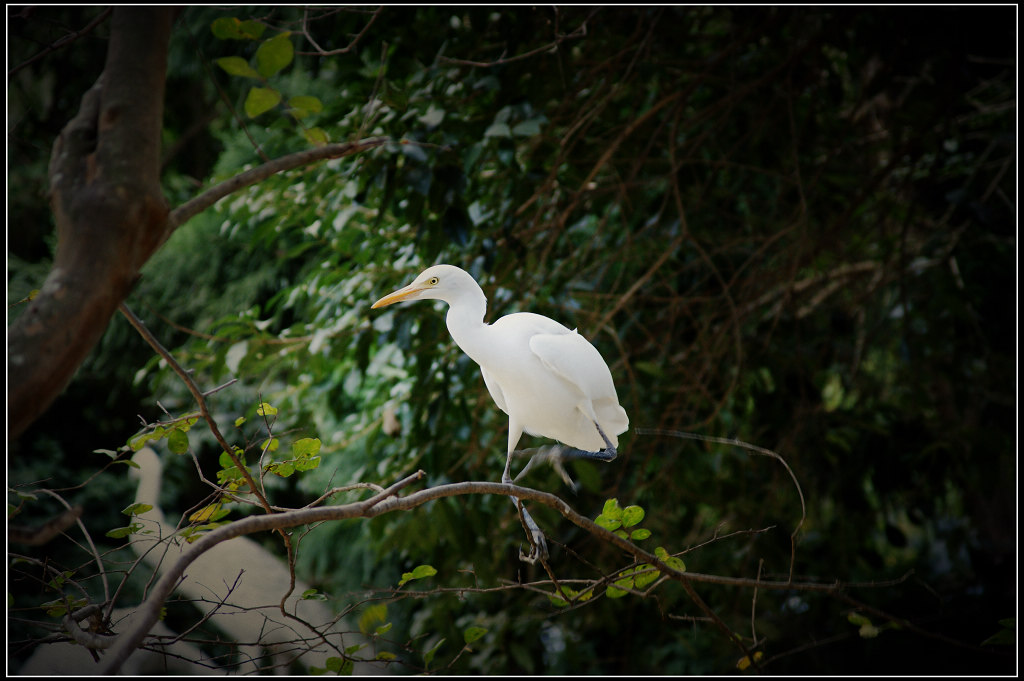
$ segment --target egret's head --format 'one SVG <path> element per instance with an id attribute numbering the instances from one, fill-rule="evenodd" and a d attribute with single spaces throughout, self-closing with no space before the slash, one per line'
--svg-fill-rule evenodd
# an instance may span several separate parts
<path id="1" fill-rule="evenodd" d="M 427 299 L 435 299 L 444 301 L 450 304 L 467 295 L 482 295 L 479 287 L 471 275 L 459 268 L 451 265 L 441 264 L 426 269 L 410 284 L 383 297 L 373 304 L 371 308 L 377 308 L 403 301 L 411 301 Z"/>

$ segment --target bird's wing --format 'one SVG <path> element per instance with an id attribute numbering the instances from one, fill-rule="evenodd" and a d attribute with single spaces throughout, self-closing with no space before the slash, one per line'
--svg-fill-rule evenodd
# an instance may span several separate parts
<path id="1" fill-rule="evenodd" d="M 548 369 L 561 377 L 585 398 L 579 406 L 588 417 L 597 419 L 610 437 L 621 433 L 628 429 L 628 417 L 618 402 L 616 390 L 607 364 L 593 345 L 575 331 L 562 334 L 537 334 L 530 339 L 530 348 Z"/>
<path id="2" fill-rule="evenodd" d="M 531 337 L 529 343 L 531 350 L 548 369 L 561 377 L 592 402 L 609 398 L 615 399 L 615 391 L 610 372 L 599 352 L 581 335 L 574 331 L 569 333 L 555 334 L 538 334 Z"/>

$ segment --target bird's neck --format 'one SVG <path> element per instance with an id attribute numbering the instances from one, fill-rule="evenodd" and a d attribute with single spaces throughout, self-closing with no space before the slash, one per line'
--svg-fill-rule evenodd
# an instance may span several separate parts
<path id="1" fill-rule="evenodd" d="M 489 327 L 483 320 L 485 315 L 487 302 L 483 291 L 478 288 L 474 291 L 468 291 L 457 300 L 449 303 L 449 308 L 446 318 L 446 324 L 452 337 L 460 348 L 473 359 L 479 363 L 479 357 L 486 348 L 486 338 Z"/>

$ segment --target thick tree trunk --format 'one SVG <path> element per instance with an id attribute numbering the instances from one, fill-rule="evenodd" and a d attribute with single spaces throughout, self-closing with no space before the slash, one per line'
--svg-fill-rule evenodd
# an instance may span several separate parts
<path id="1" fill-rule="evenodd" d="M 106 64 L 99 80 L 83 97 L 80 113 L 67 125 L 56 142 L 50 164 L 51 200 L 57 227 L 58 243 L 54 266 L 39 293 L 8 331 L 8 439 L 14 439 L 52 403 L 102 336 L 116 310 L 130 290 L 141 267 L 168 236 L 168 207 L 160 186 L 160 148 L 167 52 L 171 26 L 176 10 L 166 7 L 119 7 L 114 10 Z"/>

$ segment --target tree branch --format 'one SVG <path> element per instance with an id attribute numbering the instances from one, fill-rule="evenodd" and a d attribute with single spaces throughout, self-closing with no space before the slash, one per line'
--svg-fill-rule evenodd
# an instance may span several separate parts
<path id="1" fill-rule="evenodd" d="M 324 146 L 297 152 L 268 162 L 234 176 L 218 184 L 170 212 L 169 222 L 172 231 L 222 198 L 242 189 L 257 183 L 275 174 L 308 164 L 318 160 L 340 158 L 381 146 L 391 140 L 385 136 L 353 142 L 329 144 Z"/>
<path id="2" fill-rule="evenodd" d="M 464 482 L 443 485 L 418 491 L 403 497 L 395 496 L 397 492 L 426 475 L 420 470 L 365 500 L 337 506 L 307 508 L 275 514 L 250 516 L 210 531 L 192 544 L 162 576 L 138 610 L 139 621 L 136 630 L 124 633 L 108 655 L 102 674 L 115 674 L 125 659 L 139 644 L 159 617 L 160 609 L 190 564 L 215 545 L 239 536 L 260 532 L 281 530 L 314 523 L 355 518 L 372 518 L 395 511 L 410 510 L 435 499 L 472 494 L 495 494 L 514 497 L 539 503 L 555 510 L 568 520 L 597 538 L 618 547 L 638 560 L 651 565 L 667 577 L 683 584 L 696 604 L 720 627 L 726 626 L 693 590 L 692 583 L 701 582 L 752 588 L 781 590 L 794 589 L 822 592 L 832 594 L 855 585 L 838 582 L 827 583 L 780 581 L 724 577 L 679 571 L 664 563 L 660 559 L 576 512 L 564 501 L 555 495 L 529 488 L 495 482 Z M 877 586 L 873 583 L 858 586 Z"/>

